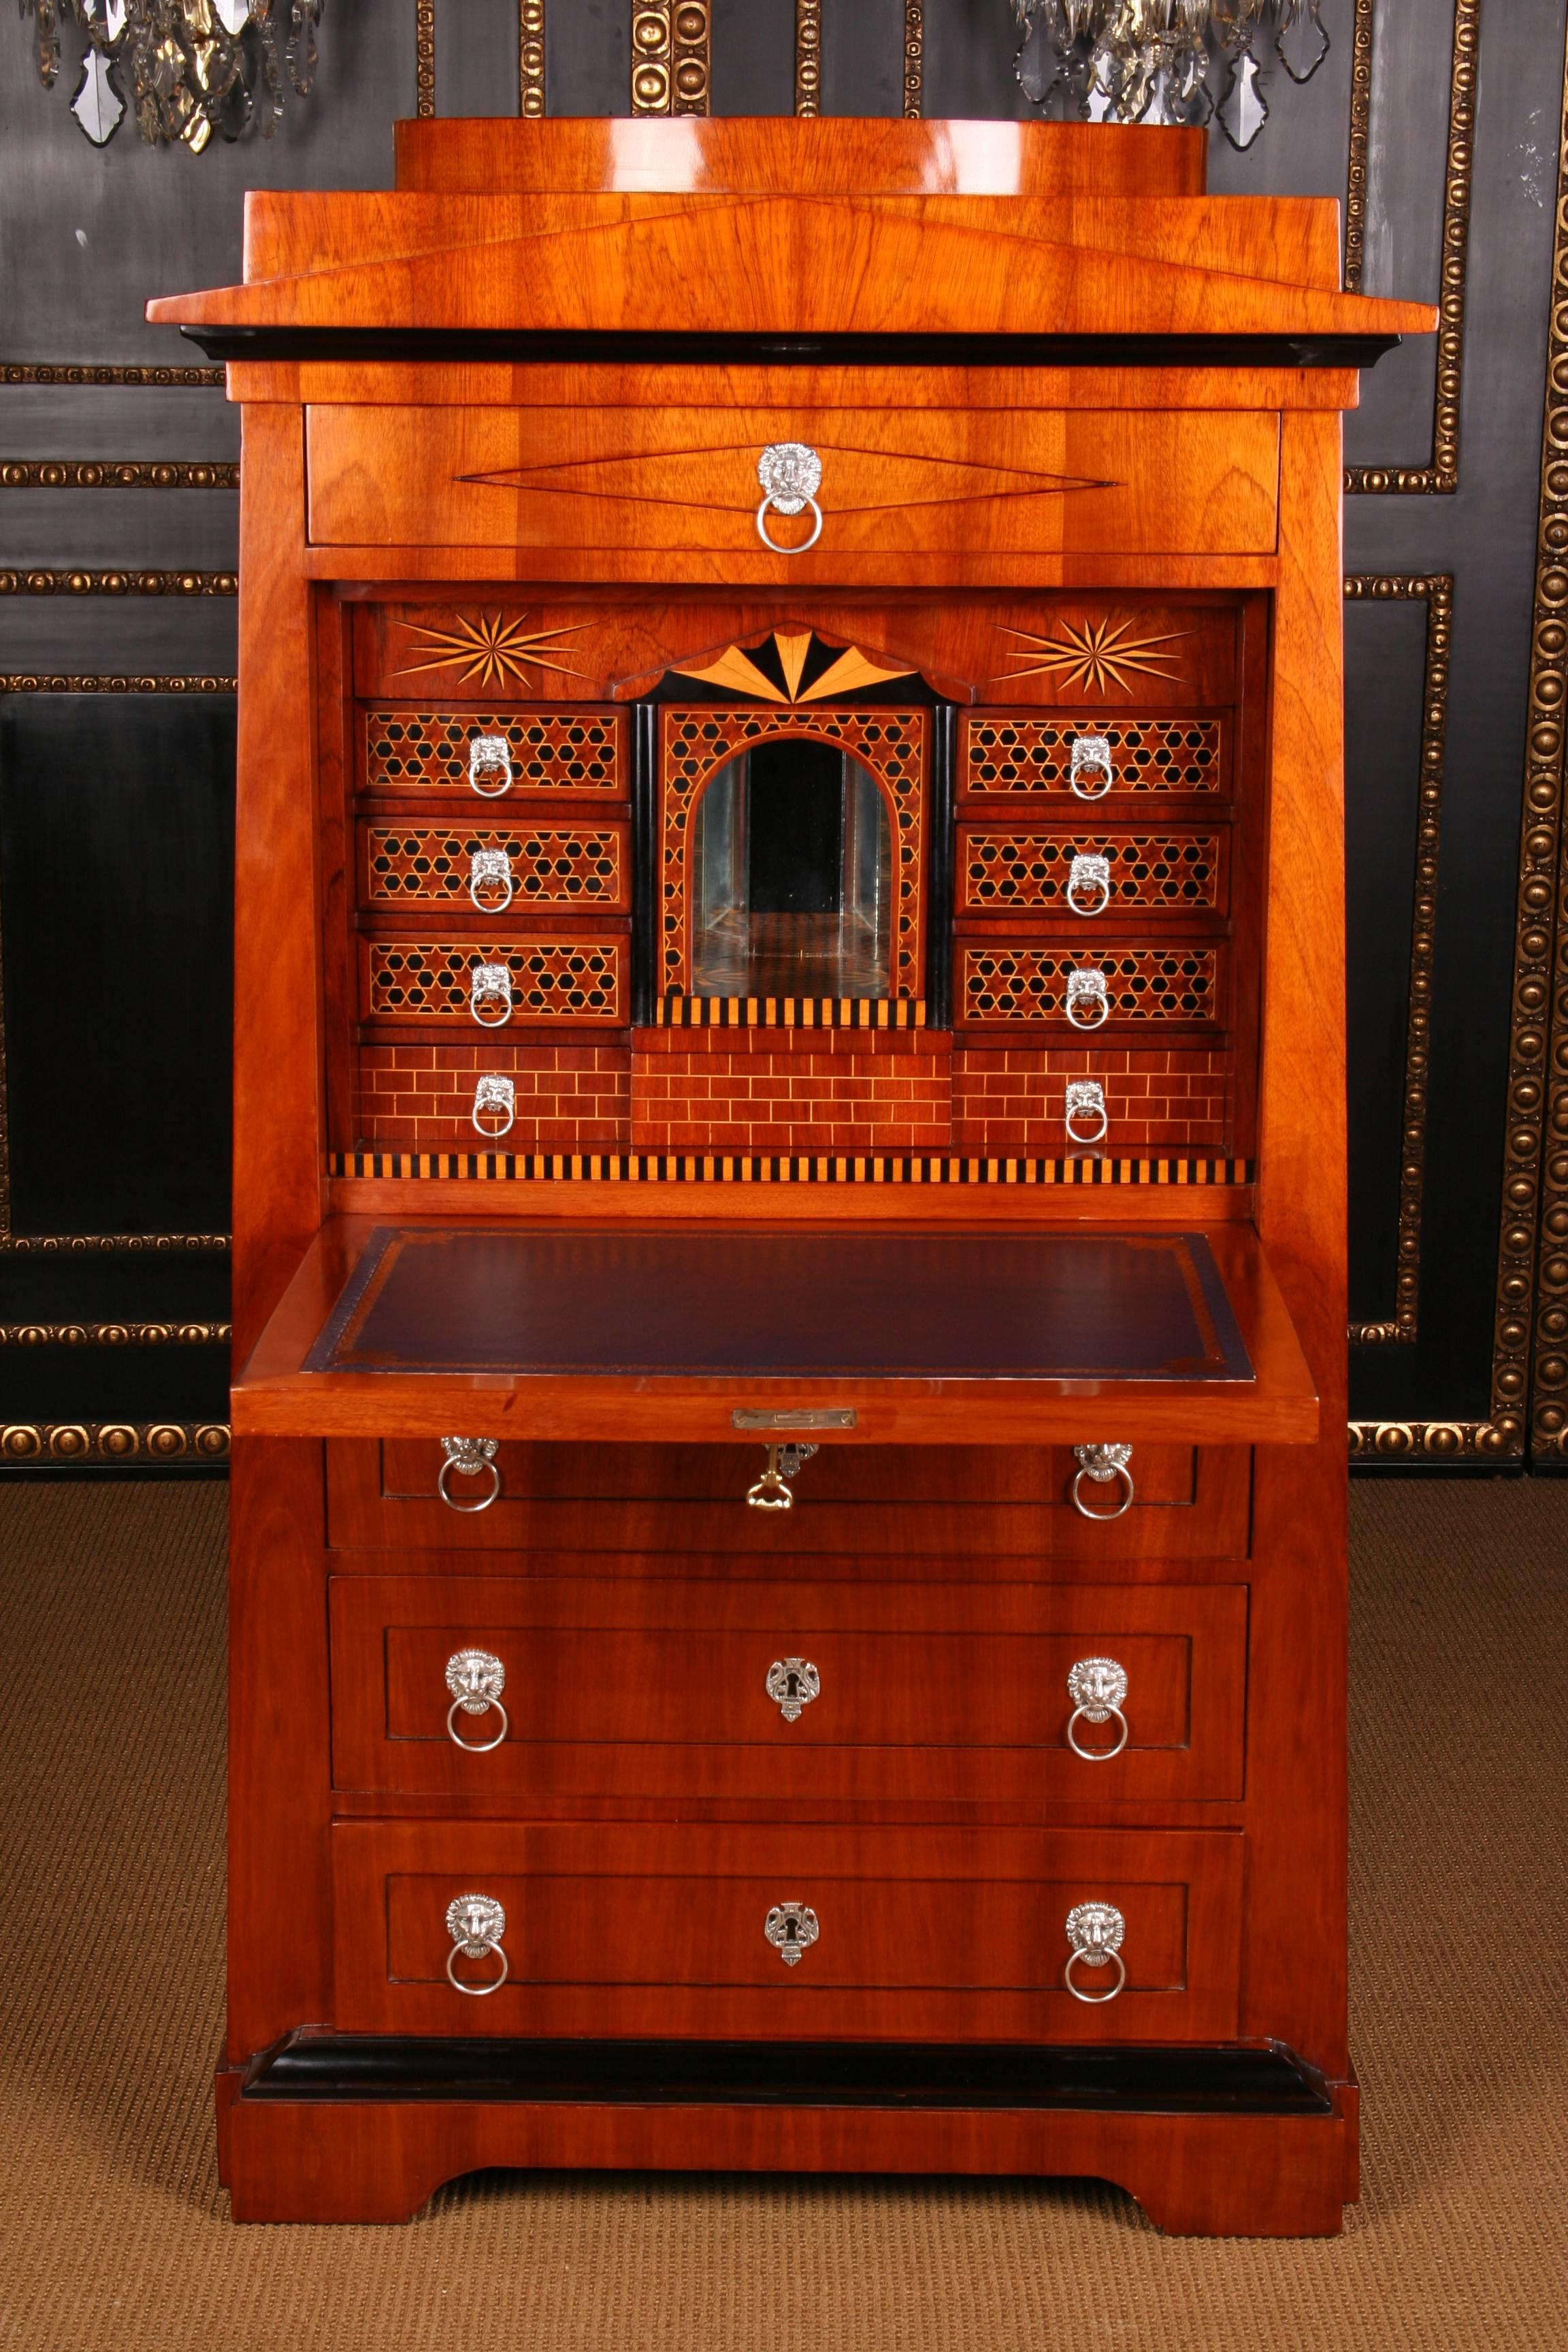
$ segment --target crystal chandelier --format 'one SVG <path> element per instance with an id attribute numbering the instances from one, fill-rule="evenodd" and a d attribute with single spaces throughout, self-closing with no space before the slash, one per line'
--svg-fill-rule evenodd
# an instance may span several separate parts
<path id="1" fill-rule="evenodd" d="M 1329 52 L 1330 39 L 1321 21 L 1321 0 L 1011 0 L 1022 36 L 1015 68 L 1025 93 L 1042 111 L 1064 119 L 1166 124 L 1215 121 L 1238 151 L 1250 147 L 1268 116 L 1257 51 L 1271 31 L 1274 53 L 1292 81 L 1309 81 Z"/>
<path id="2" fill-rule="evenodd" d="M 37 67 L 45 87 L 53 87 L 61 63 L 60 24 L 66 18 L 87 33 L 81 80 L 70 106 L 85 135 L 100 147 L 114 134 L 130 103 L 142 141 L 151 145 L 180 142 L 199 153 L 216 131 L 229 142 L 258 123 L 264 137 L 273 136 L 283 111 L 288 85 L 303 97 L 310 91 L 317 60 L 315 33 L 323 0 L 20 0 L 21 13 L 35 17 Z"/>

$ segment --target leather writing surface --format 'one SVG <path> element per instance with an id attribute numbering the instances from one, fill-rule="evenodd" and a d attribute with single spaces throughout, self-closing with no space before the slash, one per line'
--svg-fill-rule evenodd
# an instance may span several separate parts
<path id="1" fill-rule="evenodd" d="M 1251 1379 L 1252 1370 L 1206 1243 L 1201 1234 L 930 1233 L 913 1234 L 752 1229 L 703 1231 L 377 1228 L 303 1369 L 312 1371 L 378 1371 L 1088 1379 Z"/>

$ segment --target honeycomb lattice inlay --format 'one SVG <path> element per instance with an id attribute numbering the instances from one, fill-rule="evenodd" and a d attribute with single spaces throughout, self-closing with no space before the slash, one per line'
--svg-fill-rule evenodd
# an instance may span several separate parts
<path id="1" fill-rule="evenodd" d="M 1110 1022 L 1212 1023 L 1216 1017 L 1217 956 L 1213 947 L 1193 946 L 1164 951 L 1153 950 L 1095 950 L 1095 964 L 1105 973 Z M 1068 975 L 1082 959 L 1058 949 L 968 945 L 961 949 L 960 1021 L 973 1024 L 1047 1020 L 1065 1022 Z"/>
<path id="2" fill-rule="evenodd" d="M 1110 743 L 1117 793 L 1214 793 L 1221 787 L 1220 726 L 1212 719 L 1113 719 L 1098 715 L 1067 718 L 1054 714 L 1049 717 L 972 718 L 968 725 L 962 788 L 970 793 L 1068 792 L 1072 742 L 1082 736 L 1104 736 Z"/>
<path id="3" fill-rule="evenodd" d="M 490 829 L 468 832 L 374 826 L 368 831 L 368 897 L 372 902 L 449 901 L 468 903 L 472 856 L 486 850 L 500 851 L 509 861 L 513 889 L 519 901 L 552 906 L 618 905 L 622 896 L 620 835 L 616 831 L 559 831 L 521 826 L 510 832 Z"/>
<path id="4" fill-rule="evenodd" d="M 1032 834 L 969 831 L 964 836 L 961 859 L 962 908 L 976 912 L 1063 907 L 1074 856 L 1104 857 L 1110 868 L 1110 902 L 1142 908 L 1214 908 L 1219 901 L 1219 844 L 1215 835 L 1098 834 L 1063 838 Z"/>
<path id="5" fill-rule="evenodd" d="M 365 712 L 365 787 L 369 791 L 458 789 L 469 793 L 468 745 L 479 734 L 504 737 L 511 753 L 514 792 L 626 793 L 623 715 L 567 710 L 502 715 L 478 711 L 397 711 L 372 709 Z"/>
<path id="6" fill-rule="evenodd" d="M 513 1021 L 618 1023 L 621 1017 L 623 950 L 620 941 L 577 942 L 570 940 L 518 941 L 503 946 L 375 940 L 368 943 L 367 1016 L 459 1022 L 471 1029 L 470 973 L 479 964 L 503 964 L 511 971 Z"/>

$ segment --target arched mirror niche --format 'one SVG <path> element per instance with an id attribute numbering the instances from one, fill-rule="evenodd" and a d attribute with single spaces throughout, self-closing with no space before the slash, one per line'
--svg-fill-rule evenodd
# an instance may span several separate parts
<path id="1" fill-rule="evenodd" d="M 725 761 L 706 786 L 693 814 L 690 994 L 771 999 L 884 998 L 891 994 L 895 920 L 893 831 L 886 799 L 869 768 L 826 738 L 798 734 L 756 742 Z"/>

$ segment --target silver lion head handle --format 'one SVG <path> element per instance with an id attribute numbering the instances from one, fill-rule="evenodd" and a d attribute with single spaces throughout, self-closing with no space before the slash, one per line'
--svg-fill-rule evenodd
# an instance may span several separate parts
<path id="1" fill-rule="evenodd" d="M 1088 1761 L 1110 1760 L 1121 1752 L 1129 1738 L 1129 1725 L 1123 1710 L 1129 1689 L 1128 1674 L 1119 1662 L 1110 1657 L 1095 1656 L 1076 1661 L 1068 1674 L 1067 1687 L 1074 1706 L 1066 1727 L 1066 1740 L 1076 1755 Z M 1076 1734 L 1079 1722 L 1099 1726 L 1113 1719 L 1119 1731 L 1113 1746 L 1089 1747 L 1081 1744 Z"/>
<path id="2" fill-rule="evenodd" d="M 760 1478 L 747 1491 L 745 1501 L 750 1507 L 766 1510 L 784 1511 L 793 1507 L 794 1498 L 787 1483 L 796 1476 L 803 1464 L 819 1452 L 816 1444 L 786 1444 L 767 1445 L 764 1469 Z"/>
<path id="3" fill-rule="evenodd" d="M 504 848 L 489 846 L 476 849 L 471 853 L 468 894 L 473 904 L 480 912 L 489 913 L 506 912 L 513 902 L 514 887 L 510 856 Z"/>
<path id="4" fill-rule="evenodd" d="M 485 1139 L 498 1140 L 510 1132 L 515 1119 L 515 1082 L 510 1076 L 501 1074 L 481 1074 L 477 1080 L 470 1123 Z"/>
<path id="5" fill-rule="evenodd" d="M 1080 1515 L 1092 1520 L 1108 1521 L 1121 1517 L 1135 1500 L 1135 1486 L 1129 1466 L 1133 1449 L 1130 1444 L 1095 1444 L 1075 1445 L 1072 1452 L 1079 1466 L 1072 1481 L 1070 1499 Z M 1092 1507 L 1086 1497 L 1085 1480 L 1093 1487 L 1110 1487 L 1121 1489 L 1106 1498 L 1110 1507 L 1102 1509 Z"/>
<path id="6" fill-rule="evenodd" d="M 1074 737 L 1070 748 L 1068 782 L 1070 791 L 1081 800 L 1094 801 L 1101 798 L 1110 790 L 1114 778 L 1111 748 L 1109 739 L 1100 733 Z"/>
<path id="7" fill-rule="evenodd" d="M 1076 853 L 1071 858 L 1065 895 L 1068 906 L 1075 915 L 1087 919 L 1100 915 L 1110 902 L 1111 890 L 1110 857 L 1100 853 Z"/>
<path id="8" fill-rule="evenodd" d="M 447 1731 L 453 1743 L 470 1753 L 483 1754 L 500 1746 L 509 1735 L 509 1715 L 500 1699 L 506 1682 L 506 1669 L 500 1657 L 481 1649 L 467 1648 L 451 1654 L 445 1669 L 445 1683 L 453 1698 L 447 1716 Z M 472 1742 L 460 1736 L 459 1717 L 483 1717 L 493 1711 L 500 1726 L 492 1738 Z"/>
<path id="9" fill-rule="evenodd" d="M 1103 1085 L 1100 1080 L 1078 1079 L 1067 1082 L 1065 1093 L 1065 1127 L 1069 1139 L 1079 1145 L 1093 1145 L 1103 1139 L 1108 1131 L 1109 1121 Z"/>
<path id="10" fill-rule="evenodd" d="M 483 797 L 500 797 L 510 790 L 513 775 L 510 748 L 506 737 L 500 735 L 478 735 L 469 740 L 468 771 L 470 787 Z"/>
<path id="11" fill-rule="evenodd" d="M 820 1931 L 817 1916 L 812 1908 L 795 1899 L 788 1899 L 770 1909 L 763 1923 L 763 1932 L 767 1942 L 776 1949 L 784 1964 L 792 1968 L 797 1965 L 805 1949 L 817 1940 Z"/>
<path id="12" fill-rule="evenodd" d="M 437 1491 L 445 1505 L 460 1513 L 472 1516 L 489 1507 L 502 1492 L 501 1475 L 496 1459 L 500 1442 L 490 1438 L 449 1436 L 440 1439 L 443 1459 L 437 1480 Z M 448 1481 L 454 1474 L 466 1478 L 486 1478 L 486 1489 L 475 1499 L 460 1499 L 452 1493 Z"/>
<path id="13" fill-rule="evenodd" d="M 822 459 L 810 445 L 788 442 L 766 446 L 758 460 L 757 478 L 764 494 L 756 514 L 756 528 L 764 545 L 773 552 L 793 554 L 808 551 L 822 534 L 824 517 L 816 497 L 823 477 Z M 782 546 L 769 536 L 766 520 L 770 509 L 784 516 L 794 516 L 808 507 L 813 516 L 813 528 L 808 538 L 794 547 Z"/>
<path id="14" fill-rule="evenodd" d="M 484 1997 L 498 1991 L 507 1980 L 510 1966 L 500 1940 L 506 1930 L 506 1914 L 500 1903 L 490 1895 L 469 1892 L 452 1900 L 446 1913 L 446 1929 L 453 1940 L 446 1966 L 447 1979 L 457 1991 L 471 1997 Z M 491 1979 L 479 1984 L 465 1982 L 455 1972 L 454 1963 L 460 1956 L 477 1961 L 489 1954 L 500 1961 L 500 1973 Z"/>
<path id="15" fill-rule="evenodd" d="M 1093 1030 L 1102 1026 L 1109 1017 L 1110 1009 L 1107 974 L 1101 968 L 1087 966 L 1070 969 L 1067 974 L 1065 1010 L 1068 1024 L 1080 1030 Z"/>
<path id="16" fill-rule="evenodd" d="M 1070 1949 L 1064 1969 L 1063 1983 L 1074 1997 L 1093 2006 L 1115 2000 L 1126 1983 L 1126 1968 L 1120 1955 L 1127 1923 L 1116 1906 L 1099 1900 L 1076 1905 L 1068 1915 L 1064 1927 Z M 1079 1967 L 1092 1970 L 1114 1968 L 1116 1979 L 1105 1991 L 1089 1992 L 1075 1981 L 1075 1969 Z"/>
<path id="17" fill-rule="evenodd" d="M 476 1022 L 486 1027 L 500 1027 L 510 1022 L 513 1008 L 510 970 L 504 962 L 481 962 L 475 963 L 470 971 L 469 991 L 470 1011 Z"/>
<path id="18" fill-rule="evenodd" d="M 820 1696 L 820 1674 L 815 1664 L 802 1657 L 791 1655 L 773 1662 L 764 1679 L 767 1696 L 777 1704 L 784 1720 L 791 1724 L 798 1719 L 805 1707 Z"/>

